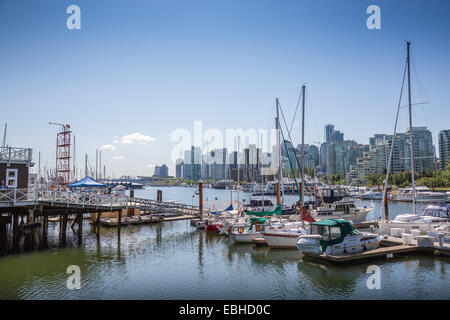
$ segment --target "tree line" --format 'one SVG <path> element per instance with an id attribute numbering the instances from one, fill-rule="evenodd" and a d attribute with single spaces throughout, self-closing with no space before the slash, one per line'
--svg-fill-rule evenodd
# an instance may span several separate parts
<path id="1" fill-rule="evenodd" d="M 433 172 L 429 169 L 425 169 L 423 173 L 415 173 L 415 177 L 416 185 L 423 185 L 433 190 L 438 187 L 450 187 L 450 164 L 448 164 L 444 170 L 437 170 Z M 411 173 L 408 169 L 406 171 L 390 174 L 388 182 L 390 184 L 402 188 L 410 186 L 412 180 Z M 385 173 L 381 175 L 376 175 L 372 173 L 366 176 L 366 185 L 370 187 L 376 186 L 381 187 L 385 178 Z"/>

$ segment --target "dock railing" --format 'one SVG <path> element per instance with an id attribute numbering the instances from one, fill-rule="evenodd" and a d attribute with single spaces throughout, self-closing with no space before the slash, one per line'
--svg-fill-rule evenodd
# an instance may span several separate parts
<path id="1" fill-rule="evenodd" d="M 115 208 L 120 207 L 124 208 L 127 207 L 127 197 L 123 195 L 109 194 L 103 194 L 92 192 L 78 192 L 67 190 L 61 190 L 45 188 L 30 189 L 14 189 L 0 190 L 0 204 L 6 205 L 31 204 L 37 205 L 40 202 L 46 202 L 52 205 L 59 205 L 63 204 L 69 207 L 72 205 L 77 205 L 83 208 L 87 206 L 99 208 L 100 207 L 106 207 Z"/>
<path id="2" fill-rule="evenodd" d="M 32 149 L 30 148 L 7 147 L 6 147 L 0 147 L 0 160 L 5 161 L 24 161 L 31 162 L 32 160 Z"/>

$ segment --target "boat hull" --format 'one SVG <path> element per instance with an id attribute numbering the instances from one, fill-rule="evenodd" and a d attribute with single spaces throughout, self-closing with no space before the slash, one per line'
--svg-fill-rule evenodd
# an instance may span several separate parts
<path id="1" fill-rule="evenodd" d="M 297 242 L 301 234 L 297 233 L 289 232 L 275 232 L 271 233 L 264 233 L 263 236 L 266 241 L 267 245 L 273 248 L 293 249 L 297 248 Z"/>
<path id="2" fill-rule="evenodd" d="M 206 225 L 205 226 L 205 230 L 208 232 L 219 232 L 223 226 L 222 224 L 208 224 Z"/>
<path id="3" fill-rule="evenodd" d="M 233 242 L 238 243 L 253 243 L 253 239 L 261 238 L 262 237 L 262 233 L 260 232 L 255 232 L 253 233 L 230 233 L 230 238 Z"/>

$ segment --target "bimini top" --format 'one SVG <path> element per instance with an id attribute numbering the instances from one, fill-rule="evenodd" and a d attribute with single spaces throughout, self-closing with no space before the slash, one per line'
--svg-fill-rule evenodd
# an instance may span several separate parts
<path id="1" fill-rule="evenodd" d="M 326 219 L 318 221 L 311 223 L 311 224 L 315 225 L 328 226 L 339 226 L 347 224 L 348 224 L 352 225 L 347 220 L 341 219 Z"/>
<path id="2" fill-rule="evenodd" d="M 88 176 L 86 176 L 86 177 L 82 179 L 71 184 L 68 184 L 67 187 L 72 188 L 106 188 L 106 185 L 99 182 L 95 180 Z"/>

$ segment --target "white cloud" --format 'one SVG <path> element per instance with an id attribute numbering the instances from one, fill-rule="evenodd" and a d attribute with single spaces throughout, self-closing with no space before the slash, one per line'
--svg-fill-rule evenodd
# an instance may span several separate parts
<path id="1" fill-rule="evenodd" d="M 152 164 L 150 164 L 146 166 L 148 167 L 146 168 L 153 168 L 156 166 Z"/>
<path id="2" fill-rule="evenodd" d="M 140 144 L 145 144 L 148 142 L 155 141 L 155 139 L 150 136 L 144 135 L 138 132 L 128 135 L 124 136 L 120 139 L 120 143 L 125 144 L 132 144 L 136 142 Z"/>
<path id="3" fill-rule="evenodd" d="M 116 147 L 111 144 L 106 144 L 108 145 L 104 145 L 99 148 L 102 150 L 116 150 Z"/>
<path id="4" fill-rule="evenodd" d="M 110 161 L 119 160 L 123 160 L 126 158 L 122 156 L 115 156 L 111 158 Z"/>

